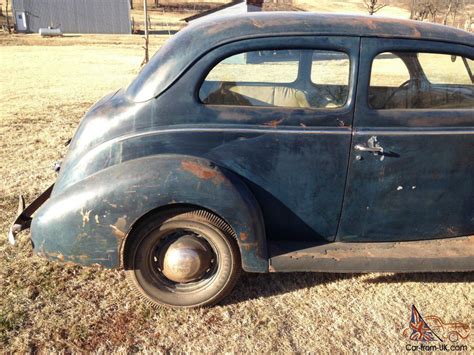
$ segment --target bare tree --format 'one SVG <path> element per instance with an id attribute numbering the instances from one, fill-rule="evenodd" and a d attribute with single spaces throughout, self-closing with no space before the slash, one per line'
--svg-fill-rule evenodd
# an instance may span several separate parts
<path id="1" fill-rule="evenodd" d="M 409 6 L 410 10 L 410 19 L 414 19 L 415 17 L 416 0 L 410 0 Z"/>
<path id="2" fill-rule="evenodd" d="M 369 13 L 369 15 L 372 15 L 380 10 L 386 6 L 387 6 L 387 4 L 382 2 L 380 3 L 379 4 L 379 0 L 363 0 L 364 5 L 367 9 Z"/>
<path id="3" fill-rule="evenodd" d="M 145 51 L 145 54 L 144 59 L 140 66 L 142 66 L 148 63 L 149 59 L 149 41 L 148 24 L 149 20 L 148 17 L 147 0 L 144 0 L 144 14 L 145 34 L 145 38 L 144 36 L 145 42 L 145 46 L 143 47 Z"/>
<path id="4" fill-rule="evenodd" d="M 441 11 L 444 6 L 446 5 L 448 0 L 413 0 L 411 6 L 410 11 L 412 15 L 411 19 L 421 20 L 419 21 L 429 20 L 432 22 L 436 22 L 437 16 Z"/>
<path id="5" fill-rule="evenodd" d="M 469 28 L 470 24 L 468 23 L 473 14 L 468 5 L 472 4 L 472 0 L 405 0 L 408 2 L 410 11 L 410 18 L 415 20 L 437 22 L 447 25 L 448 23 L 459 28 L 464 25 L 465 28 Z"/>
<path id="6" fill-rule="evenodd" d="M 6 22 L 8 33 L 11 34 L 11 31 L 9 19 L 9 0 L 6 0 L 6 11 L 5 9 Z"/>
<path id="7" fill-rule="evenodd" d="M 451 7 L 451 11 L 452 25 L 458 27 L 459 27 L 460 24 L 455 22 L 459 14 L 463 12 L 465 6 L 465 2 L 462 0 L 452 0 L 453 5 Z"/>
<path id="8" fill-rule="evenodd" d="M 463 0 L 462 3 L 462 8 L 463 14 L 465 18 L 464 29 L 469 32 L 472 32 L 472 27 L 474 20 L 474 12 L 472 7 L 470 8 L 469 9 L 466 3 L 466 0 Z M 471 2 L 471 0 L 468 0 L 468 2 Z"/>

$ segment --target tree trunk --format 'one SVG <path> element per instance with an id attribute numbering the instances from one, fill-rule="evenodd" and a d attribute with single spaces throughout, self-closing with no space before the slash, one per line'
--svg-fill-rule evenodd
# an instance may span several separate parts
<path id="1" fill-rule="evenodd" d="M 11 31 L 9 19 L 9 2 L 10 1 L 6 0 L 6 9 L 5 14 L 6 18 L 6 22 L 8 33 L 11 34 Z"/>
<path id="2" fill-rule="evenodd" d="M 133 0 L 128 1 L 130 2 L 130 9 L 134 10 L 132 9 L 134 9 Z"/>
<path id="3" fill-rule="evenodd" d="M 416 0 L 411 0 L 410 7 L 410 19 L 414 19 L 416 13 L 415 9 L 416 5 Z"/>
<path id="4" fill-rule="evenodd" d="M 444 24 L 442 25 L 447 25 L 447 20 L 452 8 L 453 2 L 452 0 L 449 3 L 449 5 L 442 22 Z"/>
<path id="5" fill-rule="evenodd" d="M 145 32 L 145 45 L 144 50 L 145 48 L 145 54 L 144 59 L 142 63 L 142 66 L 149 62 L 149 38 L 148 27 L 149 25 L 148 20 L 147 1 L 148 0 L 144 0 L 144 12 Z"/>

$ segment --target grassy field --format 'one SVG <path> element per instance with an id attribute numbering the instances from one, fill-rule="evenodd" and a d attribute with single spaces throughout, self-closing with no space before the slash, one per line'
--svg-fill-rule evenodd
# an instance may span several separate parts
<path id="1" fill-rule="evenodd" d="M 193 310 L 155 310 L 142 303 L 126 284 L 123 272 L 90 267 L 71 266 L 47 261 L 32 255 L 27 233 L 22 233 L 18 247 L 9 246 L 4 237 L 0 239 L 0 347 L 4 351 L 88 350 L 159 351 L 193 351 L 222 352 L 226 351 L 267 352 L 307 351 L 349 353 L 404 352 L 407 342 L 400 334 L 408 324 L 411 304 L 415 304 L 423 315 L 438 315 L 446 321 L 460 321 L 472 323 L 474 273 L 376 274 L 352 275 L 312 273 L 258 275 L 244 274 L 233 293 L 220 305 L 213 308 Z M 65 153 L 64 143 L 73 133 L 81 117 L 91 104 L 107 93 L 128 83 L 137 74 L 142 58 L 142 40 L 137 36 L 87 36 L 44 39 L 33 36 L 0 36 L 0 172 L 0 226 L 4 236 L 15 213 L 18 193 L 24 193 L 29 202 L 55 179 L 51 164 Z M 162 44 L 166 37 L 152 37 L 151 42 L 153 49 Z M 472 347 L 474 335 L 467 343 Z"/>

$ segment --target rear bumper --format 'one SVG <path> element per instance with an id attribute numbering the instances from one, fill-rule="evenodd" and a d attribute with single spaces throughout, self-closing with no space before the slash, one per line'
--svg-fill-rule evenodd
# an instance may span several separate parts
<path id="1" fill-rule="evenodd" d="M 8 240 L 13 246 L 16 242 L 15 238 L 18 233 L 23 230 L 30 228 L 33 213 L 47 200 L 48 200 L 50 196 L 54 186 L 54 183 L 42 193 L 29 205 L 25 209 L 25 204 L 23 196 L 20 195 L 17 215 L 10 228 L 8 235 Z"/>

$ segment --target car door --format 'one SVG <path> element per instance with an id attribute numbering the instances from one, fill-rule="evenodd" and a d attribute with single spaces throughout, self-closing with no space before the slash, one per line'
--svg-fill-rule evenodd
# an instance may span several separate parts
<path id="1" fill-rule="evenodd" d="M 270 38 L 246 39 L 218 47 L 199 60 L 174 87 L 159 99 L 172 101 L 176 104 L 156 108 L 161 117 L 193 119 L 194 125 L 180 126 L 180 132 L 168 137 L 160 136 L 160 147 L 169 146 L 176 153 L 199 155 L 231 171 L 244 181 L 257 199 L 265 221 L 265 230 L 269 241 L 291 241 L 326 242 L 335 240 L 343 200 L 350 146 L 359 50 L 359 37 L 277 36 Z M 188 134 L 182 131 L 192 127 Z M 168 140 L 174 144 L 163 144 Z M 167 109 L 174 110 L 168 115 Z"/>
<path id="2" fill-rule="evenodd" d="M 474 94 L 472 72 L 473 50 L 472 46 L 431 41 L 365 38 L 361 40 L 361 60 L 351 153 L 342 215 L 337 235 L 337 240 L 350 241 L 400 241 L 452 237 L 474 234 Z"/>

